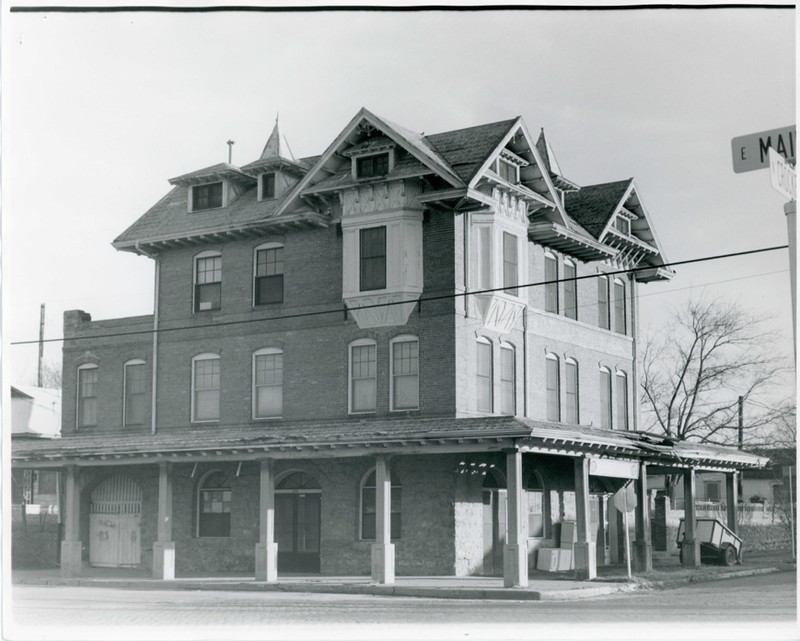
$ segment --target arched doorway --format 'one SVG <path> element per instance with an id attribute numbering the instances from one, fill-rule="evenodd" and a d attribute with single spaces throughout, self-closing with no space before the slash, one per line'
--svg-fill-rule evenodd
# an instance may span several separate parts
<path id="1" fill-rule="evenodd" d="M 483 516 L 483 558 L 481 574 L 486 575 L 503 575 L 503 556 L 506 537 L 507 519 L 506 514 L 507 504 L 506 500 L 507 494 L 505 477 L 496 470 L 490 470 L 485 477 L 482 490 Z"/>
<path id="2" fill-rule="evenodd" d="M 320 535 L 321 489 L 317 480 L 306 472 L 295 471 L 286 475 L 277 483 L 275 491 L 275 523 L 276 541 L 278 545 L 278 572 L 309 572 L 318 573 L 320 569 Z"/>
<path id="3" fill-rule="evenodd" d="M 130 477 L 123 475 L 115 475 L 105 479 L 91 492 L 90 511 L 90 530 L 89 557 L 90 565 L 100 567 L 137 567 L 141 559 L 140 526 L 142 499 L 141 487 Z"/>

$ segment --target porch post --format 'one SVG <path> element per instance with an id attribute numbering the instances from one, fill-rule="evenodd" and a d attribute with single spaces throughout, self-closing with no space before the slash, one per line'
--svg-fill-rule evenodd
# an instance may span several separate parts
<path id="1" fill-rule="evenodd" d="M 574 458 L 574 469 L 576 504 L 576 521 L 577 531 L 576 541 L 574 546 L 576 578 L 586 580 L 596 579 L 596 552 L 595 545 L 591 539 L 591 532 L 589 500 L 589 461 L 587 457 Z"/>
<path id="2" fill-rule="evenodd" d="M 504 550 L 504 587 L 528 587 L 528 555 L 526 529 L 526 520 L 522 512 L 522 452 L 516 451 L 506 453 L 507 489 L 507 540 Z"/>
<path id="3" fill-rule="evenodd" d="M 695 472 L 694 468 L 689 468 L 683 473 L 684 493 L 684 537 L 682 547 L 683 565 L 687 566 L 700 567 L 700 548 L 699 543 L 696 538 L 696 511 L 695 507 L 696 495 L 696 487 Z"/>
<path id="4" fill-rule="evenodd" d="M 275 500 L 274 461 L 270 459 L 261 460 L 260 471 L 259 519 L 259 541 L 255 547 L 255 581 L 277 582 L 277 551 L 278 547 L 274 537 L 275 533 Z"/>
<path id="5" fill-rule="evenodd" d="M 387 457 L 379 455 L 376 459 L 376 543 L 371 546 L 371 577 L 373 581 L 382 584 L 393 584 L 395 579 L 394 564 L 395 560 L 394 551 L 394 546 L 391 542 L 391 482 L 388 467 Z"/>
<path id="6" fill-rule="evenodd" d="M 159 484 L 158 507 L 157 538 L 153 545 L 153 574 L 154 578 L 165 580 L 175 579 L 175 544 L 172 538 L 173 506 L 173 485 L 171 464 L 167 462 L 159 463 Z"/>
<path id="7" fill-rule="evenodd" d="M 74 465 L 67 465 L 66 469 L 64 519 L 64 538 L 61 544 L 61 577 L 75 577 L 81 575 L 82 565 L 82 545 L 80 539 L 80 469 Z"/>
<path id="8" fill-rule="evenodd" d="M 726 495 L 727 517 L 727 526 L 734 534 L 738 534 L 738 480 L 739 474 L 736 470 L 726 474 Z"/>
<path id="9" fill-rule="evenodd" d="M 646 462 L 640 462 L 639 477 L 635 482 L 635 488 L 637 503 L 635 516 L 634 566 L 637 571 L 644 572 L 652 570 L 652 550 L 647 481 L 647 466 Z"/>

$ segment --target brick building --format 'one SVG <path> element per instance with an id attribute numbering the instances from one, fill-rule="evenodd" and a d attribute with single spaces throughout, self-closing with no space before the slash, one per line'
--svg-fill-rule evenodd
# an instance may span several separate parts
<path id="1" fill-rule="evenodd" d="M 83 310 L 64 313 L 63 435 L 58 443 L 29 443 L 14 448 L 14 466 L 60 469 L 63 473 L 65 529 L 61 565 L 63 574 L 79 574 L 82 564 L 149 568 L 162 579 L 190 571 L 253 571 L 257 580 L 276 580 L 278 571 L 371 574 L 376 581 L 391 582 L 395 574 L 503 574 L 507 585 L 524 585 L 541 548 L 558 547 L 564 520 L 577 523 L 574 563 L 579 576 L 592 578 L 612 543 L 609 498 L 633 478 L 640 497 L 647 494 L 647 471 L 683 471 L 691 493 L 696 470 L 722 471 L 732 483 L 737 469 L 760 466 L 760 458 L 731 450 L 669 442 L 637 432 L 637 287 L 672 275 L 633 179 L 582 187 L 563 176 L 543 132 L 534 138 L 520 118 L 432 135 L 420 135 L 361 109 L 320 156 L 294 160 L 275 126 L 259 159 L 240 167 L 225 162 L 171 179 L 172 189 L 112 244 L 156 261 L 154 314 L 95 322 Z M 639 509 L 636 518 L 636 561 L 645 568 L 651 561 L 647 510 Z"/>

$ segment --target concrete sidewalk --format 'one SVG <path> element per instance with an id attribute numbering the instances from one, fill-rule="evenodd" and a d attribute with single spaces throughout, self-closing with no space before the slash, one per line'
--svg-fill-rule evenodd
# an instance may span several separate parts
<path id="1" fill-rule="evenodd" d="M 598 578 L 592 581 L 576 581 L 572 573 L 549 573 L 532 571 L 527 588 L 505 588 L 501 577 L 450 577 L 398 576 L 394 585 L 377 585 L 367 577 L 282 574 L 276 583 L 256 582 L 252 574 L 184 576 L 169 581 L 155 580 L 141 571 L 85 567 L 83 576 L 69 579 L 61 578 L 57 569 L 39 570 L 12 570 L 12 583 L 19 585 L 54 585 L 132 589 L 161 590 L 279 591 L 286 592 L 355 594 L 435 598 L 509 600 L 565 600 L 589 598 L 616 593 L 647 589 L 663 589 L 695 582 L 717 580 L 796 569 L 789 553 L 774 553 L 747 557 L 742 565 L 729 567 L 708 565 L 687 569 L 679 565 L 676 557 L 656 557 L 654 570 L 628 579 L 625 565 L 600 567 Z"/>

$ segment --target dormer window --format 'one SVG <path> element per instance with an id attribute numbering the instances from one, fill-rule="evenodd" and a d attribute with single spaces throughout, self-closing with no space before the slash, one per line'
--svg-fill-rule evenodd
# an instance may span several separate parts
<path id="1" fill-rule="evenodd" d="M 502 159 L 498 159 L 498 170 L 497 172 L 500 177 L 510 183 L 515 184 L 518 182 L 518 167 L 515 165 Z"/>
<path id="2" fill-rule="evenodd" d="M 260 184 L 260 200 L 275 199 L 275 173 L 267 173 L 261 175 Z"/>
<path id="3" fill-rule="evenodd" d="M 194 186 L 192 188 L 192 211 L 196 211 L 222 207 L 223 195 L 223 182 L 216 182 L 207 184 Z"/>
<path id="4" fill-rule="evenodd" d="M 615 223 L 615 229 L 621 233 L 626 235 L 630 235 L 630 221 L 622 216 L 617 216 Z"/>
<path id="5" fill-rule="evenodd" d="M 368 178 L 385 176 L 389 171 L 389 153 L 380 154 L 356 158 L 356 178 Z"/>

